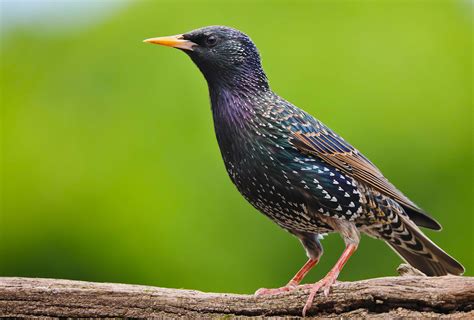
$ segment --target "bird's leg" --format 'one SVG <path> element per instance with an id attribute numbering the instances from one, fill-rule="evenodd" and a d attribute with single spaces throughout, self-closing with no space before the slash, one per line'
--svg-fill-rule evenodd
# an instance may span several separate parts
<path id="1" fill-rule="evenodd" d="M 318 291 L 322 288 L 325 296 L 328 296 L 331 286 L 336 282 L 337 278 L 343 267 L 354 252 L 357 248 L 357 244 L 349 243 L 346 247 L 341 256 L 335 265 L 327 275 L 322 279 L 316 283 L 312 285 L 310 290 L 310 294 L 303 309 L 303 316 L 305 316 L 307 310 L 309 310 L 311 306 L 315 296 Z"/>
<path id="2" fill-rule="evenodd" d="M 270 295 L 290 291 L 296 288 L 303 279 L 312 268 L 317 264 L 318 260 L 310 258 L 296 274 L 288 283 L 288 284 L 280 288 L 276 288 L 272 289 L 262 288 L 256 291 L 254 295 Z"/>

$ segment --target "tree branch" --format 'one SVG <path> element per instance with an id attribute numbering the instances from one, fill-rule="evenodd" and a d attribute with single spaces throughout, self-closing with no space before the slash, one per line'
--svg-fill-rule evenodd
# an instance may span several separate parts
<path id="1" fill-rule="evenodd" d="M 300 290 L 273 296 L 260 296 L 220 293 L 205 293 L 197 291 L 122 284 L 99 283 L 65 280 L 26 278 L 0 278 L 0 317 L 38 316 L 63 317 L 127 317 L 202 318 L 238 316 L 243 318 L 251 316 L 300 316 L 308 294 L 307 290 Z M 474 278 L 450 276 L 432 278 L 420 276 L 378 278 L 353 282 L 341 282 L 335 285 L 329 296 L 318 295 L 308 315 L 330 317 L 353 316 L 378 319 L 400 317 L 474 318 Z"/>

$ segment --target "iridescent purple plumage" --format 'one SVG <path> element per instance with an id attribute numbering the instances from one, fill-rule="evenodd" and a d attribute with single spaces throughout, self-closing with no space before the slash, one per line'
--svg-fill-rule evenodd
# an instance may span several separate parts
<path id="1" fill-rule="evenodd" d="M 310 259 L 287 285 L 278 289 L 262 289 L 257 293 L 277 293 L 294 289 L 313 266 L 319 261 L 322 251 L 320 240 L 322 234 L 336 232 L 341 234 L 347 246 L 341 257 L 326 277 L 313 286 L 304 311 L 310 307 L 315 294 L 321 289 L 327 294 L 346 261 L 358 246 L 361 232 L 384 241 L 408 262 L 428 275 L 461 274 L 464 270 L 460 264 L 429 240 L 417 226 L 440 230 L 440 225 L 393 186 L 372 163 L 357 150 L 321 122 L 277 95 L 271 90 L 261 64 L 257 49 L 249 37 L 237 30 L 227 27 L 215 26 L 195 30 L 176 37 L 176 47 L 182 48 L 198 66 L 208 82 L 216 135 L 226 168 L 232 181 L 240 192 L 252 205 L 279 225 L 299 238 Z M 150 42 L 170 45 L 170 38 L 155 38 Z"/>

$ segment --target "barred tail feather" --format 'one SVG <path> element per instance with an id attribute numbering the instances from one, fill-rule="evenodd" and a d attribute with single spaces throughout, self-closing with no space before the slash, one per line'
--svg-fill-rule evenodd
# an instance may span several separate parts
<path id="1" fill-rule="evenodd" d="M 443 276 L 448 274 L 457 275 L 462 275 L 464 272 L 464 267 L 450 256 L 438 247 L 439 251 L 435 258 L 439 261 L 436 261 L 400 247 L 391 243 L 387 242 L 392 249 L 404 260 L 412 266 L 419 270 L 428 276 Z M 433 255 L 435 254 L 429 252 Z"/>
<path id="2" fill-rule="evenodd" d="M 391 230 L 397 235 L 387 240 L 387 244 L 408 263 L 428 276 L 443 276 L 448 274 L 457 275 L 462 275 L 465 271 L 463 266 L 434 243 L 413 223 L 402 216 L 399 216 L 400 221 L 396 223 L 396 227 Z"/>

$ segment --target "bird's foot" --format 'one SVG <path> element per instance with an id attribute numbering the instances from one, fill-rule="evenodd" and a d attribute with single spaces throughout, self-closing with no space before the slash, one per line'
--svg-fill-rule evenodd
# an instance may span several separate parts
<path id="1" fill-rule="evenodd" d="M 310 285 L 310 294 L 303 309 L 302 315 L 305 317 L 307 312 L 311 307 L 316 294 L 322 289 L 323 294 L 328 297 L 330 290 L 330 289 L 336 282 L 337 276 L 338 278 L 338 272 L 332 271 L 330 271 L 325 277 L 316 283 Z"/>
<path id="2" fill-rule="evenodd" d="M 298 288 L 299 288 L 298 284 L 292 281 L 291 280 L 288 284 L 282 287 L 278 288 L 272 288 L 268 289 L 266 288 L 262 288 L 258 289 L 255 293 L 256 296 L 265 295 L 273 295 L 282 293 L 292 291 Z"/>

